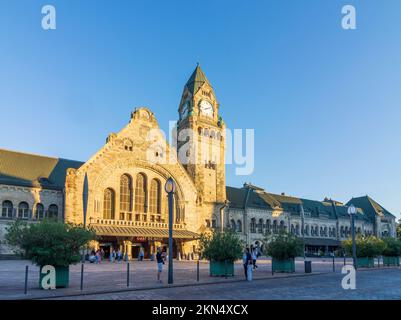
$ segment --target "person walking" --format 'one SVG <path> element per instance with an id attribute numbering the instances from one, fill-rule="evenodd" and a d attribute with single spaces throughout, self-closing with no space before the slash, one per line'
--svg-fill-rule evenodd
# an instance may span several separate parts
<path id="1" fill-rule="evenodd" d="M 250 281 L 249 278 L 249 265 L 251 268 L 251 275 L 250 275 L 252 278 L 252 257 L 250 253 L 250 249 L 248 247 L 244 249 L 243 260 L 244 272 L 246 280 Z"/>
<path id="2" fill-rule="evenodd" d="M 114 250 L 110 252 L 109 256 L 109 260 L 111 263 L 114 262 L 114 258 L 113 253 L 114 255 Z"/>
<path id="3" fill-rule="evenodd" d="M 143 261 L 144 257 L 144 252 L 143 247 L 140 247 L 139 257 L 139 261 Z"/>
<path id="4" fill-rule="evenodd" d="M 251 255 L 252 255 L 252 259 L 253 269 L 255 269 L 259 266 L 256 265 L 257 257 L 257 249 L 255 248 L 253 248 Z"/>
<path id="5" fill-rule="evenodd" d="M 118 262 L 120 262 L 122 257 L 122 254 L 120 248 L 117 253 L 117 258 Z"/>
<path id="6" fill-rule="evenodd" d="M 157 281 L 161 283 L 162 283 L 162 280 L 160 279 L 163 268 L 164 263 L 163 253 L 162 255 L 161 249 L 159 246 L 157 249 L 156 259 L 157 265 Z"/>

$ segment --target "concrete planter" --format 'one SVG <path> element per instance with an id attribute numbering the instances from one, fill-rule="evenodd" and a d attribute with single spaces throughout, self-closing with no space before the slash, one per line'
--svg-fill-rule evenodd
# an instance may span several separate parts
<path id="1" fill-rule="evenodd" d="M 67 288 L 69 285 L 69 266 L 65 267 L 57 266 L 55 267 L 56 277 L 56 288 Z M 39 277 L 39 286 L 42 290 L 43 289 L 42 284 L 42 280 L 45 275 L 46 277 L 46 274 L 42 274 L 42 270 L 43 266 L 41 266 L 39 272 L 40 272 Z"/>
<path id="2" fill-rule="evenodd" d="M 396 256 L 383 256 L 383 265 L 386 266 L 400 266 L 400 258 Z"/>
<path id="3" fill-rule="evenodd" d="M 373 268 L 374 266 L 374 258 L 372 257 L 357 257 L 356 262 L 358 268 Z"/>
<path id="4" fill-rule="evenodd" d="M 228 262 L 220 261 L 210 261 L 210 276 L 234 276 L 234 263 L 232 262 L 226 261 Z"/>
<path id="5" fill-rule="evenodd" d="M 295 272 L 295 260 L 293 257 L 292 259 L 280 260 L 273 258 L 272 264 L 273 272 L 293 273 Z"/>

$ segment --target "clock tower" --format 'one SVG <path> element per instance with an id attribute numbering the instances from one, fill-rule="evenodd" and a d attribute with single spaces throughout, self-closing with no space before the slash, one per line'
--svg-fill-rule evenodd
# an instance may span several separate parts
<path id="1" fill-rule="evenodd" d="M 179 107 L 179 120 L 177 126 L 177 150 L 179 160 L 192 178 L 198 191 L 198 205 L 212 206 L 226 201 L 225 160 L 225 125 L 222 119 L 219 115 L 219 105 L 216 99 L 213 88 L 199 65 L 198 65 L 185 85 Z"/>

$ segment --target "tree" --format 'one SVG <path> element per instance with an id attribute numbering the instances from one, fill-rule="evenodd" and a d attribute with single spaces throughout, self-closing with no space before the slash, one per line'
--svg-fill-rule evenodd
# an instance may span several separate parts
<path id="1" fill-rule="evenodd" d="M 382 254 L 385 248 L 385 242 L 377 237 L 371 236 L 359 236 L 355 238 L 356 248 L 356 253 L 357 257 L 374 257 Z M 346 239 L 342 244 L 345 250 L 349 256 L 352 256 L 352 239 Z"/>
<path id="2" fill-rule="evenodd" d="M 210 261 L 225 261 L 234 262 L 242 257 L 243 249 L 243 244 L 238 235 L 238 234 L 231 230 L 223 232 L 215 230 L 211 233 L 205 233 L 201 234 L 200 239 L 200 251 L 202 258 L 206 258 Z"/>
<path id="3" fill-rule="evenodd" d="M 278 234 L 274 235 L 266 236 L 265 241 L 266 245 L 266 254 L 278 260 L 283 260 L 292 259 L 298 256 L 303 255 L 304 245 L 303 241 L 299 238 L 292 234 L 284 231 L 282 231 Z"/>
<path id="4" fill-rule="evenodd" d="M 40 266 L 46 265 L 59 266 L 68 266 L 81 260 L 80 249 L 90 241 L 96 239 L 96 233 L 91 229 L 85 228 L 81 225 L 76 225 L 68 223 L 59 222 L 52 220 L 44 220 L 39 223 L 28 224 L 17 219 L 11 226 L 7 228 L 6 240 L 7 244 L 16 247 L 15 251 L 22 254 L 25 258 L 29 259 L 34 263 Z"/>

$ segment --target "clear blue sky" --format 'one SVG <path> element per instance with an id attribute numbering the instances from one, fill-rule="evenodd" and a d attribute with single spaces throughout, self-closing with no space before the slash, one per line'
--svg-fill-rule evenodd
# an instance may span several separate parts
<path id="1" fill-rule="evenodd" d="M 29 152 L 85 161 L 103 145 L 108 134 L 119 130 L 128 122 L 130 112 L 137 106 L 147 106 L 154 111 L 162 128 L 167 129 L 169 120 L 178 119 L 177 109 L 183 86 L 198 62 L 214 86 L 225 121 L 230 128 L 253 128 L 255 132 L 255 170 L 252 176 L 235 176 L 233 166 L 227 166 L 227 185 L 241 186 L 243 182 L 251 182 L 270 191 L 320 200 L 327 196 L 340 201 L 347 201 L 353 196 L 369 195 L 398 216 L 401 209 L 401 0 L 338 1 L 334 0 L 173 1 L 29 0 L 1 0 L 0 5 L 0 107 L 1 124 L 0 148 Z M 41 7 L 46 4 L 54 4 L 57 10 L 57 31 L 44 31 L 41 27 Z M 355 5 L 357 12 L 357 30 L 346 31 L 341 28 L 341 7 L 346 4 Z"/>

